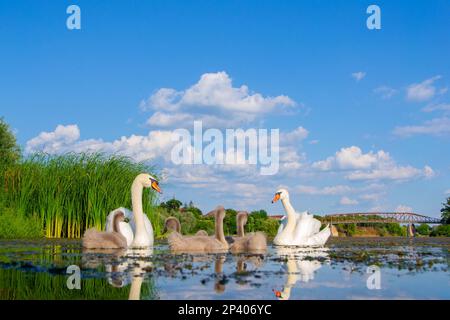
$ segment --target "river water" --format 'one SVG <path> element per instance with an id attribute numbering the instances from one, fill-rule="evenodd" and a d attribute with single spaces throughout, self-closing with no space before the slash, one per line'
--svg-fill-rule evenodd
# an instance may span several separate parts
<path id="1" fill-rule="evenodd" d="M 44 240 L 34 241 L 16 240 L 0 241 L 0 299 L 450 299 L 450 238 L 332 238 L 324 248 L 285 248 L 270 246 L 265 255 L 242 255 L 220 254 L 203 255 L 171 254 L 166 243 L 160 242 L 150 251 L 87 252 L 82 250 L 80 241 L 70 240 Z M 80 289 L 77 289 L 77 274 L 80 275 Z"/>

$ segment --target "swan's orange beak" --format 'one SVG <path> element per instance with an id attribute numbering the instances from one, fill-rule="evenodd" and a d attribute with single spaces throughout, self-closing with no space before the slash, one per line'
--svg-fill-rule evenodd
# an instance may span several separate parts
<path id="1" fill-rule="evenodd" d="M 153 181 L 151 185 L 151 187 L 159 193 L 163 193 L 162 192 L 157 182 L 155 181 Z"/>
<path id="2" fill-rule="evenodd" d="M 280 194 L 278 193 L 276 193 L 272 201 L 272 203 L 273 203 L 277 202 L 280 198 Z"/>

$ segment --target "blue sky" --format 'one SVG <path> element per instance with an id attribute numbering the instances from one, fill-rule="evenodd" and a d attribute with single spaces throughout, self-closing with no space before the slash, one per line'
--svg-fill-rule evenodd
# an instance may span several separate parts
<path id="1" fill-rule="evenodd" d="M 275 190 L 282 185 L 288 189 L 295 208 L 321 214 L 334 212 L 410 210 L 437 217 L 442 203 L 450 191 L 450 94 L 447 89 L 450 85 L 450 2 L 444 1 L 180 1 L 0 1 L 0 112 L 16 131 L 19 142 L 27 152 L 42 150 L 55 153 L 91 149 L 128 154 L 138 160 L 149 158 L 164 174 L 164 201 L 174 196 L 186 202 L 192 200 L 205 211 L 218 204 L 248 210 L 263 208 L 274 214 L 282 212 L 282 206 L 269 203 Z M 254 167 L 173 166 L 167 158 L 171 130 L 190 126 L 195 118 L 210 121 L 207 126 L 220 128 L 280 128 L 280 172 L 274 176 L 260 176 Z M 231 94 L 220 101 L 210 99 L 210 90 L 201 91 L 202 97 L 212 102 L 199 108 L 194 102 L 167 107 L 155 98 L 162 88 L 169 88 L 181 96 L 197 84 L 207 84 L 212 81 Z M 261 94 L 263 102 L 250 111 L 231 96 L 244 85 L 248 87 L 247 96 Z M 381 30 L 368 30 L 366 9 L 372 2 L 381 8 Z M 71 3 L 81 7 L 81 30 L 68 30 L 66 9 Z M 290 106 L 269 99 L 288 96 Z"/>

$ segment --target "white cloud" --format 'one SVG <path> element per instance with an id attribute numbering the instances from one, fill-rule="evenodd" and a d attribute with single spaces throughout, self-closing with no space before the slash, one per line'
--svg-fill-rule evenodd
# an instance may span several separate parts
<path id="1" fill-rule="evenodd" d="M 358 82 L 363 79 L 366 75 L 366 73 L 361 71 L 357 72 L 355 72 L 350 75 Z"/>
<path id="2" fill-rule="evenodd" d="M 415 83 L 408 86 L 407 91 L 407 99 L 411 101 L 423 101 L 428 100 L 434 97 L 436 93 L 436 87 L 433 85 L 435 81 L 439 80 L 442 77 L 438 75 L 424 81 L 420 83 Z"/>
<path id="3" fill-rule="evenodd" d="M 425 121 L 422 125 L 404 126 L 399 126 L 394 129 L 393 132 L 395 135 L 403 137 L 409 137 L 415 135 L 428 135 L 441 136 L 450 134 L 450 117 L 443 117 L 441 118 L 435 118 L 431 120 Z"/>
<path id="4" fill-rule="evenodd" d="M 394 166 L 390 167 L 374 169 L 369 171 L 357 171 L 349 173 L 346 177 L 347 179 L 355 181 L 358 180 L 408 180 L 419 177 L 429 177 L 433 175 L 431 167 L 425 166 L 423 170 L 410 166 Z"/>
<path id="5" fill-rule="evenodd" d="M 426 178 L 431 178 L 435 176 L 435 172 L 434 171 L 430 166 L 426 165 L 423 170 L 423 173 Z"/>
<path id="6" fill-rule="evenodd" d="M 381 199 L 385 194 L 382 192 L 380 193 L 373 193 L 363 194 L 358 197 L 362 200 L 375 202 Z"/>
<path id="7" fill-rule="evenodd" d="M 344 185 L 328 186 L 320 188 L 314 186 L 300 185 L 296 187 L 295 188 L 295 192 L 302 194 L 315 195 L 340 195 L 348 193 L 352 191 L 352 188 Z"/>
<path id="8" fill-rule="evenodd" d="M 309 134 L 309 131 L 301 126 L 292 131 L 285 133 L 281 133 L 280 138 L 281 139 L 283 143 L 294 143 L 298 142 L 307 138 Z"/>
<path id="9" fill-rule="evenodd" d="M 388 161 L 390 160 L 389 154 L 381 150 L 376 153 L 371 152 L 364 154 L 360 148 L 356 146 L 350 146 L 352 147 L 342 148 L 334 154 L 336 156 L 329 157 L 325 160 L 318 161 L 313 163 L 311 167 L 321 170 L 330 170 L 334 168 L 343 169 L 367 169 L 373 167 L 376 163 Z"/>
<path id="10" fill-rule="evenodd" d="M 164 88 L 160 89 L 146 100 L 141 102 L 141 106 L 144 110 L 153 109 L 157 110 L 174 111 L 189 108 L 204 108 L 235 112 L 257 114 L 270 112 L 275 108 L 286 106 L 295 106 L 296 104 L 292 99 L 285 95 L 281 95 L 273 97 L 263 96 L 262 94 L 250 92 L 249 88 L 245 85 L 238 87 L 233 87 L 232 80 L 226 72 L 208 73 L 203 74 L 198 82 L 182 92 L 171 88 Z"/>
<path id="11" fill-rule="evenodd" d="M 345 196 L 341 198 L 339 203 L 342 205 L 357 205 L 358 203 L 358 201 L 354 199 L 351 199 Z"/>
<path id="12" fill-rule="evenodd" d="M 378 87 L 373 90 L 376 94 L 380 95 L 382 99 L 389 99 L 398 92 L 394 89 L 387 86 L 381 86 L 379 87 Z"/>
<path id="13" fill-rule="evenodd" d="M 407 180 L 419 177 L 424 177 L 428 178 L 434 176 L 434 172 L 431 167 L 426 166 L 422 169 L 418 169 L 411 166 L 398 166 L 386 151 L 380 150 L 376 153 L 371 151 L 367 153 L 363 153 L 359 147 L 355 146 L 342 148 L 333 155 L 324 160 L 314 162 L 311 167 L 322 171 L 339 170 L 349 171 L 346 175 L 347 180 Z"/>
<path id="14" fill-rule="evenodd" d="M 187 122 L 193 122 L 194 120 L 193 116 L 191 114 L 183 113 L 169 113 L 159 112 L 160 111 L 156 112 L 148 119 L 147 124 L 154 126 L 161 127 L 170 127 L 176 125 L 182 125 Z"/>
<path id="15" fill-rule="evenodd" d="M 411 213 L 413 212 L 413 208 L 409 206 L 403 205 L 398 205 L 394 211 L 396 212 L 407 213 Z"/>
<path id="16" fill-rule="evenodd" d="M 423 108 L 422 111 L 425 112 L 442 111 L 450 111 L 450 103 L 442 103 L 438 104 L 430 104 Z"/>
<path id="17" fill-rule="evenodd" d="M 68 145 L 72 144 L 79 139 L 80 135 L 80 131 L 77 125 L 70 125 L 64 126 L 59 124 L 53 132 L 42 132 L 36 137 L 28 141 L 26 145 L 26 152 L 31 152 L 38 148 L 42 151 L 46 153 L 55 153 L 60 149 Z"/>
<path id="18" fill-rule="evenodd" d="M 26 145 L 26 152 L 30 153 L 40 151 L 52 154 L 58 154 L 71 151 L 78 152 L 95 152 L 116 153 L 128 156 L 137 161 L 149 160 L 163 156 L 168 158 L 174 142 L 172 142 L 172 131 L 152 131 L 146 136 L 132 135 L 128 137 L 123 136 L 119 139 L 110 142 L 106 142 L 100 139 L 79 140 L 80 135 L 80 131 L 77 125 L 58 125 L 54 132 L 42 132 L 36 137 L 28 141 Z"/>

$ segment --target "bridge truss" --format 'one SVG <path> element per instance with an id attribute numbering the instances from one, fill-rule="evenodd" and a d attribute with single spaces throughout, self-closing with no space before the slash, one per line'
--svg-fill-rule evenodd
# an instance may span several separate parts
<path id="1" fill-rule="evenodd" d="M 430 224 L 442 224 L 441 219 L 422 215 L 414 213 L 383 212 L 373 212 L 369 213 L 349 213 L 331 214 L 323 216 L 320 221 L 334 224 L 365 223 L 389 223 L 412 224 L 419 224 L 423 223 Z"/>

